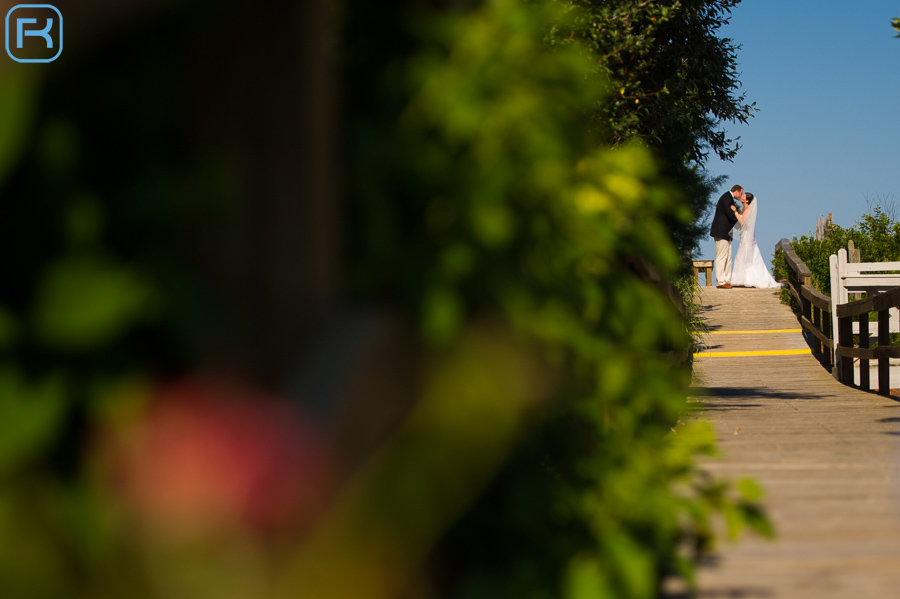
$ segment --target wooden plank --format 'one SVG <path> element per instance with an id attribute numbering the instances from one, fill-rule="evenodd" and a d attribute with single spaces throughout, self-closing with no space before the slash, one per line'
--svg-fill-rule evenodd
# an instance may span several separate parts
<path id="1" fill-rule="evenodd" d="M 797 274 L 801 285 L 806 285 L 810 283 L 811 277 L 811 272 L 807 266 L 798 256 L 790 244 L 789 240 L 782 238 L 776 245 L 776 251 L 780 250 L 783 254 L 789 268 Z"/>
<path id="2" fill-rule="evenodd" d="M 837 338 L 838 321 L 837 304 L 847 302 L 841 297 L 844 293 L 840 286 L 839 272 L 840 270 L 839 257 L 833 254 L 829 256 L 829 268 L 831 300 L 831 317 L 830 330 L 832 338 Z M 833 366 L 832 371 L 835 377 L 838 377 L 840 372 L 840 364 L 842 359 L 834 350 L 837 344 L 836 341 L 832 348 Z"/>
<path id="3" fill-rule="evenodd" d="M 833 338 L 834 334 L 833 329 L 833 322 L 830 313 L 826 319 L 823 312 L 823 332 L 827 338 L 832 340 L 831 344 L 825 349 L 828 356 L 829 363 L 833 368 L 835 364 L 834 345 Z"/>
<path id="4" fill-rule="evenodd" d="M 815 309 L 808 297 L 804 296 L 802 300 L 801 307 L 801 322 L 805 322 L 810 323 L 813 319 L 813 313 Z"/>
<path id="5" fill-rule="evenodd" d="M 856 316 L 866 313 L 885 310 L 900 307 L 900 287 L 876 296 L 840 305 L 837 308 L 837 317 L 840 318 L 847 316 Z"/>
<path id="6" fill-rule="evenodd" d="M 900 348 L 890 346 L 890 335 L 889 312 L 885 309 L 878 312 L 878 337 L 879 349 L 887 350 Z M 884 395 L 889 395 L 890 379 L 889 361 L 887 356 L 879 356 L 878 370 L 879 386 L 879 392 Z"/>
<path id="7" fill-rule="evenodd" d="M 787 285 L 791 295 L 798 306 L 802 306 L 803 304 L 802 296 L 795 285 L 791 283 L 791 284 Z"/>
<path id="8" fill-rule="evenodd" d="M 861 257 L 860 250 L 856 249 L 854 242 L 852 239 L 847 242 L 848 258 L 848 263 L 861 263 Z"/>
<path id="9" fill-rule="evenodd" d="M 893 276 L 881 274 L 861 275 L 851 275 L 841 274 L 840 277 L 845 287 L 852 290 L 858 290 L 863 291 L 874 288 L 881 288 L 887 290 L 895 287 L 900 286 L 900 275 Z"/>
<path id="10" fill-rule="evenodd" d="M 825 336 L 822 330 L 822 318 L 823 310 L 814 307 L 813 310 L 812 332 L 816 337 L 813 348 L 816 353 L 823 353 L 826 342 L 831 340 Z"/>
<path id="11" fill-rule="evenodd" d="M 850 262 L 848 256 L 848 262 L 844 271 L 849 274 L 853 274 L 867 272 L 885 272 L 900 271 L 900 262 L 858 262 L 856 263 Z"/>
<path id="12" fill-rule="evenodd" d="M 838 321 L 839 328 L 838 333 L 838 344 L 836 353 L 843 358 L 848 357 L 842 352 L 853 347 L 852 332 L 852 317 L 847 316 L 845 317 L 840 317 Z M 841 360 L 839 375 L 839 380 L 844 383 L 850 385 L 854 385 L 854 375 L 853 360 Z"/>
<path id="13" fill-rule="evenodd" d="M 838 355 L 849 358 L 865 360 L 879 360 L 885 358 L 900 358 L 900 346 L 889 346 L 868 348 L 856 347 L 848 347 L 838 346 L 837 351 Z"/>
<path id="14" fill-rule="evenodd" d="M 844 385 L 831 378 L 828 368 L 810 354 L 777 357 L 741 357 L 698 360 L 694 365 L 696 396 L 690 400 L 700 409 L 695 417 L 708 421 L 716 432 L 722 457 L 705 459 L 702 467 L 717 477 L 732 479 L 752 477 L 764 487 L 764 506 L 779 533 L 773 542 L 747 537 L 737 543 L 721 543 L 715 557 L 699 568 L 697 597 L 735 597 L 781 599 L 845 599 L 849 597 L 893 597 L 900 586 L 900 489 L 895 485 L 898 466 L 900 425 L 900 403 Z M 797 317 L 772 294 L 759 290 L 722 290 L 702 289 L 702 317 L 711 331 L 796 328 Z M 800 333 L 775 335 L 711 335 L 711 342 L 731 350 L 785 347 L 791 348 L 804 341 Z"/>
<path id="15" fill-rule="evenodd" d="M 804 317 L 800 317 L 800 321 L 804 329 L 811 333 L 819 342 L 827 347 L 831 347 L 833 344 L 833 339 L 820 330 L 820 328 L 811 322 Z"/>
<path id="16" fill-rule="evenodd" d="M 869 325 L 868 314 L 860 316 L 858 324 L 859 328 L 859 349 L 868 349 L 869 341 Z M 860 387 L 865 390 L 871 390 L 869 360 L 871 359 L 861 357 L 859 369 L 860 375 Z"/>
<path id="17" fill-rule="evenodd" d="M 713 260 L 692 260 L 694 276 L 698 286 L 699 284 L 699 274 L 701 269 L 705 270 L 705 286 L 711 286 L 712 282 L 712 269 L 714 262 Z"/>
<path id="18" fill-rule="evenodd" d="M 830 296 L 826 295 L 811 285 L 804 285 L 801 290 L 802 296 L 808 299 L 812 304 L 814 306 L 829 313 L 831 312 L 831 300 Z"/>

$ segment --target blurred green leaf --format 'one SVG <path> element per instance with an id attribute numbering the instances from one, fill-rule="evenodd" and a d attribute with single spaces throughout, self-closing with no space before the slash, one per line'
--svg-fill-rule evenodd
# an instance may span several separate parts
<path id="1" fill-rule="evenodd" d="M 476 237 L 487 247 L 494 247 L 503 245 L 509 242 L 514 232 L 514 220 L 507 207 L 497 204 L 491 203 L 486 205 L 480 204 L 475 206 L 472 215 L 472 222 Z"/>
<path id="2" fill-rule="evenodd" d="M 607 580 L 603 571 L 594 560 L 588 557 L 577 557 L 570 563 L 567 573 L 567 578 L 565 588 L 565 599 L 615 599 L 615 592 Z"/>
<path id="3" fill-rule="evenodd" d="M 39 380 L 29 381 L 15 368 L 8 365 L 0 367 L 0 474 L 5 474 L 48 449 L 56 439 L 68 406 L 64 377 L 58 374 L 48 375 Z"/>
<path id="4" fill-rule="evenodd" d="M 12 312 L 0 305 L 0 350 L 9 349 L 15 345 L 19 332 L 19 326 Z"/>
<path id="5" fill-rule="evenodd" d="M 40 280 L 34 314 L 37 339 L 45 346 L 63 351 L 80 351 L 96 349 L 115 340 L 137 321 L 146 318 L 150 309 L 151 291 L 147 284 L 132 271 L 100 256 L 81 256 L 62 259 L 48 266 Z"/>
<path id="6" fill-rule="evenodd" d="M 442 345 L 451 341 L 458 332 L 463 322 L 463 308 L 459 297 L 452 289 L 445 287 L 437 287 L 425 296 L 425 303 L 423 309 L 422 331 L 425 338 L 434 344 Z"/>
<path id="7" fill-rule="evenodd" d="M 758 502 L 762 497 L 763 493 L 762 489 L 758 483 L 751 479 L 741 479 L 737 484 L 737 488 L 743 501 L 748 502 Z"/>
<path id="8" fill-rule="evenodd" d="M 757 534 L 766 539 L 775 539 L 776 533 L 773 522 L 768 516 L 760 505 L 756 504 L 752 504 L 744 506 L 744 518 L 750 528 Z"/>
<path id="9" fill-rule="evenodd" d="M 729 538 L 733 540 L 737 539 L 740 535 L 742 530 L 746 523 L 744 516 L 740 507 L 729 502 L 723 502 L 720 508 L 724 517 L 727 528 Z"/>
<path id="10" fill-rule="evenodd" d="M 14 166 L 16 161 L 22 156 L 21 147 L 31 127 L 37 105 L 37 93 L 40 80 L 38 70 L 29 67 L 33 65 L 5 64 L 0 69 L 0 185 L 4 182 L 8 173 Z"/>

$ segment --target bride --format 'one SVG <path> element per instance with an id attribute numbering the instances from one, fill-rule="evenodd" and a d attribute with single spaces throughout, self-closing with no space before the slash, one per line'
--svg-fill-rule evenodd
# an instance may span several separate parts
<path id="1" fill-rule="evenodd" d="M 780 283 L 776 282 L 766 267 L 756 241 L 755 228 L 758 204 L 752 193 L 744 193 L 740 200 L 743 206 L 742 210 L 738 211 L 736 207 L 732 206 L 738 220 L 736 227 L 740 227 L 740 243 L 734 263 L 732 279 L 732 285 L 736 286 L 751 287 L 766 289 L 782 287 Z"/>

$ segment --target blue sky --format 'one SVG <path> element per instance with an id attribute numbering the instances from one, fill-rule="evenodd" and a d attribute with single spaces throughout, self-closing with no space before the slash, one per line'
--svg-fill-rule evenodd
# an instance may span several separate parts
<path id="1" fill-rule="evenodd" d="M 815 2 L 808 0 L 745 0 L 733 10 L 731 22 L 719 32 L 742 46 L 737 55 L 742 89 L 759 110 L 747 125 L 726 124 L 729 137 L 741 136 L 741 149 L 732 164 L 711 158 L 706 167 L 714 175 L 726 175 L 728 179 L 714 199 L 736 183 L 757 196 L 760 202 L 756 232 L 762 255 L 769 265 L 777 240 L 810 233 L 815 228 L 816 218 L 833 212 L 835 224 L 850 226 L 867 210 L 866 198 L 878 195 L 900 202 L 900 43 L 890 19 L 900 17 L 900 0 L 868 0 L 864 2 Z M 705 237 L 695 258 L 713 259 L 715 253 L 712 238 Z"/>

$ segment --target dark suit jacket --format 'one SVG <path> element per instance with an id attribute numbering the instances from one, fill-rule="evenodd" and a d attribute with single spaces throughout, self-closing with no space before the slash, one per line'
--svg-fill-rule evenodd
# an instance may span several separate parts
<path id="1" fill-rule="evenodd" d="M 727 192 L 720 197 L 717 203 L 710 231 L 710 235 L 715 238 L 724 239 L 732 239 L 731 230 L 737 222 L 737 217 L 730 207 L 734 205 L 734 198 L 731 192 Z"/>

